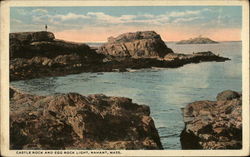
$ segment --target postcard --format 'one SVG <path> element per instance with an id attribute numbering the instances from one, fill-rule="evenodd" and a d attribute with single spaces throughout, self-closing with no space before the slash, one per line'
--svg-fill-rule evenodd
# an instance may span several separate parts
<path id="1" fill-rule="evenodd" d="M 112 0 L 74 1 L 33 1 L 1 1 L 1 156 L 8 156 L 189 156 L 249 156 L 249 4 L 247 0 L 217 1 L 201 1 L 195 0 L 183 1 L 159 0 L 151 1 L 147 0 L 125 1 Z"/>

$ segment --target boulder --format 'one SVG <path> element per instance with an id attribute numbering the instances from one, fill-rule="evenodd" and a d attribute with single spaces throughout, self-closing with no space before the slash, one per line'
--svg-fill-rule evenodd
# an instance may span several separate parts
<path id="1" fill-rule="evenodd" d="M 219 98 L 219 101 L 199 101 L 188 104 L 183 110 L 183 115 L 184 119 L 185 127 L 180 136 L 181 144 L 183 149 L 242 149 L 242 102 L 240 94 L 238 93 L 238 97 L 234 97 L 234 99 L 225 99 L 225 97 L 222 99 Z M 228 90 L 221 93 L 228 93 Z M 235 96 L 237 92 L 229 92 L 235 94 Z"/>
<path id="2" fill-rule="evenodd" d="M 240 97 L 241 95 L 237 92 L 231 90 L 228 90 L 224 91 L 218 94 L 216 98 L 218 102 L 219 101 L 223 101 L 236 99 Z"/>
<path id="3" fill-rule="evenodd" d="M 10 149 L 162 149 L 162 147 L 158 133 L 155 127 L 153 119 L 150 116 L 150 110 L 148 106 L 144 105 L 140 105 L 133 103 L 131 99 L 120 97 L 109 97 L 102 94 L 85 96 L 76 93 L 60 94 L 49 96 L 38 96 L 21 92 L 13 88 L 10 88 Z"/>
<path id="4" fill-rule="evenodd" d="M 103 54 L 108 55 L 119 57 L 124 57 L 143 58 L 161 58 L 165 56 L 165 55 L 169 53 L 173 53 L 173 51 L 165 45 L 164 41 L 161 38 L 156 32 L 152 31 L 143 31 L 145 32 L 137 31 L 139 32 L 131 33 L 126 33 L 122 34 L 115 38 L 113 37 L 109 37 L 107 43 L 101 46 L 98 50 L 98 52 Z"/>

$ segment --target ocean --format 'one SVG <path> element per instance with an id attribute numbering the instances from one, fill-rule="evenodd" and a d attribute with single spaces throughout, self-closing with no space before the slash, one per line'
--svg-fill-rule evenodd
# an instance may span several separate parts
<path id="1" fill-rule="evenodd" d="M 173 149 L 181 149 L 180 138 L 179 136 L 184 127 L 183 119 L 181 109 L 182 108 L 189 103 L 200 100 L 215 100 L 217 94 L 222 91 L 228 89 L 242 92 L 242 42 L 222 42 L 218 44 L 194 44 L 178 45 L 175 43 L 166 43 L 175 53 L 190 53 L 202 51 L 211 51 L 222 56 L 228 57 L 232 60 L 224 62 L 205 62 L 197 64 L 187 64 L 182 67 L 170 69 L 171 68 L 158 68 L 134 70 L 127 72 L 120 72 L 84 73 L 64 76 L 62 77 L 50 77 L 19 81 L 14 81 L 9 84 L 26 92 L 42 95 L 50 95 L 54 93 L 61 93 L 76 92 L 84 95 L 102 93 L 111 96 L 118 96 L 129 97 L 136 103 L 150 106 L 152 116 L 159 133 L 164 149 L 170 150 Z M 100 42 L 96 44 L 90 43 L 91 46 L 99 46 Z"/>

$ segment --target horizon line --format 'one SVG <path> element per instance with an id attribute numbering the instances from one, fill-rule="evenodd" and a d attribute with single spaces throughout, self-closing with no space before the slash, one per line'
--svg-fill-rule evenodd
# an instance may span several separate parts
<path id="1" fill-rule="evenodd" d="M 215 41 L 222 42 L 240 42 L 243 40 L 230 40 L 224 41 L 226 40 L 217 40 Z M 107 41 L 84 41 L 82 42 L 91 43 L 98 43 L 109 42 Z M 162 40 L 165 42 L 178 42 L 181 40 L 177 41 L 168 41 Z"/>

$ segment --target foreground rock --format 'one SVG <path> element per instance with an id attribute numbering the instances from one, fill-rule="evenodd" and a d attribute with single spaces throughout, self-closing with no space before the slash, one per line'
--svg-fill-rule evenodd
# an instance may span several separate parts
<path id="1" fill-rule="evenodd" d="M 176 43 L 179 44 L 214 44 L 218 43 L 218 42 L 211 40 L 211 39 L 199 36 L 199 37 L 188 39 L 190 40 L 182 40 Z"/>
<path id="2" fill-rule="evenodd" d="M 144 58 L 156 58 L 163 57 L 167 54 L 169 53 L 173 53 L 173 51 L 165 45 L 164 41 L 161 38 L 156 32 L 152 31 L 143 31 L 145 32 L 137 31 L 139 32 L 131 33 L 126 33 L 122 34 L 115 38 L 111 36 L 108 40 L 108 42 L 99 48 L 98 52 L 103 54 L 108 55 L 119 57 L 123 57 Z"/>
<path id="3" fill-rule="evenodd" d="M 241 94 L 233 91 L 228 90 L 218 94 L 217 101 L 199 101 L 189 104 L 184 108 L 183 113 L 185 125 L 185 128 L 182 132 L 180 137 L 181 139 L 181 144 L 183 149 L 242 149 L 242 99 Z"/>
<path id="4" fill-rule="evenodd" d="M 189 54 L 183 54 L 173 53 L 171 49 L 169 49 L 161 39 L 159 35 L 151 31 L 146 32 L 140 32 L 123 34 L 115 38 L 111 38 L 109 42 L 96 51 L 96 49 L 91 48 L 87 45 L 82 43 L 73 43 L 55 39 L 54 34 L 50 32 L 36 32 L 10 33 L 10 81 L 29 79 L 50 76 L 62 76 L 70 74 L 74 74 L 84 72 L 121 72 L 128 71 L 125 69 L 136 69 L 156 67 L 175 68 L 191 63 L 197 63 L 205 61 L 219 61 L 219 62 L 228 60 L 230 59 L 216 55 L 211 52 L 201 52 L 188 55 Z"/>
<path id="5" fill-rule="evenodd" d="M 157 130 L 156 130 L 153 119 L 149 116 L 150 110 L 148 106 L 144 105 L 138 105 L 132 102 L 132 100 L 124 97 L 108 97 L 104 95 L 90 95 L 86 97 L 76 93 L 63 94 L 59 94 L 51 96 L 39 96 L 23 93 L 10 87 L 10 148 L 13 149 L 162 149 L 162 147 Z"/>

